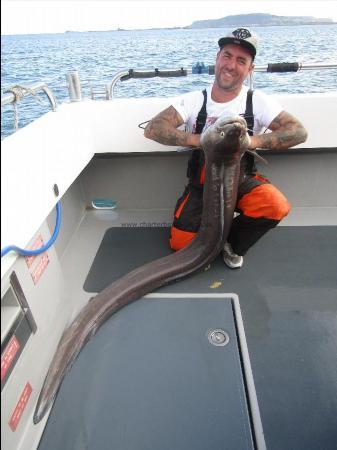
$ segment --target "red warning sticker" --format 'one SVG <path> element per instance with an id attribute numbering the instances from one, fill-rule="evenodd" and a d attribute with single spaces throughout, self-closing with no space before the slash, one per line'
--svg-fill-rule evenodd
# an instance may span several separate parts
<path id="1" fill-rule="evenodd" d="M 36 285 L 41 277 L 46 268 L 49 263 L 48 253 L 44 253 L 41 258 L 38 264 L 34 270 L 31 274 L 34 284 Z"/>
<path id="2" fill-rule="evenodd" d="M 22 393 L 13 413 L 9 422 L 9 425 L 12 431 L 15 432 L 20 420 L 28 402 L 32 392 L 32 388 L 30 384 L 31 383 L 27 383 Z"/>
<path id="3" fill-rule="evenodd" d="M 18 340 L 14 334 L 1 355 L 1 380 L 2 382 L 11 366 L 16 355 L 20 348 L 20 344 Z"/>
<path id="4" fill-rule="evenodd" d="M 35 241 L 32 246 L 29 250 L 36 250 L 40 248 L 44 245 L 43 239 L 41 234 L 40 234 Z M 38 255 L 34 255 L 25 257 L 26 263 L 29 269 L 31 267 L 34 261 Z"/>

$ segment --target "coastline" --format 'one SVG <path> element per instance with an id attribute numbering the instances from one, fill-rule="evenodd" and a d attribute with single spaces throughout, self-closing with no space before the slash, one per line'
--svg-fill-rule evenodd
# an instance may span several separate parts
<path id="1" fill-rule="evenodd" d="M 68 30 L 59 32 L 45 33 L 35 33 L 13 34 L 1 34 L 2 37 L 19 36 L 34 36 L 51 34 L 52 35 L 56 35 L 90 33 L 110 33 L 133 32 L 159 31 L 182 30 L 207 30 L 218 29 L 231 28 L 236 26 L 224 26 L 194 27 L 188 26 L 182 27 L 144 28 L 140 28 L 120 29 L 122 28 L 107 30 Z M 314 23 L 308 23 L 296 24 L 292 23 L 288 24 L 245 24 L 240 26 L 252 28 L 284 27 L 315 26 L 330 26 L 337 25 L 337 22 L 316 22 Z"/>
<path id="2" fill-rule="evenodd" d="M 200 30 L 219 29 L 226 28 L 223 26 L 196 27 L 188 26 L 183 27 L 165 27 L 143 28 L 117 29 L 109 30 L 96 30 L 76 31 L 68 30 L 63 33 L 98 33 L 115 32 L 119 32 L 144 31 L 149 31 L 172 30 L 194 30 L 198 29 Z M 236 27 L 240 26 L 252 28 L 264 28 L 271 27 L 288 26 L 295 27 L 300 26 L 333 25 L 337 25 L 337 22 L 316 22 L 314 23 L 300 23 L 296 24 L 292 23 L 286 24 L 282 23 L 278 24 L 250 24 L 227 26 L 225 27 Z"/>

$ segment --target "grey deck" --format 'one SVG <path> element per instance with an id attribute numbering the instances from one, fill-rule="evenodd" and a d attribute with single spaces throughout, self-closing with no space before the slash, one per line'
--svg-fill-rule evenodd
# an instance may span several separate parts
<path id="1" fill-rule="evenodd" d="M 164 287 L 159 292 L 194 292 L 205 293 L 236 292 L 239 297 L 265 437 L 268 449 L 275 450 L 293 449 L 300 450 L 335 450 L 337 439 L 337 267 L 337 228 L 332 226 L 298 227 L 278 227 L 267 235 L 246 255 L 243 269 L 235 271 L 228 270 L 219 258 L 208 271 L 201 272 L 181 282 Z M 130 262 L 130 270 L 139 259 L 144 263 L 144 252 L 151 260 L 156 253 L 169 252 L 166 241 L 145 239 L 143 249 L 132 250 L 125 239 L 124 260 Z M 138 302 L 122 311 L 129 326 L 128 330 L 118 329 L 122 321 L 117 314 L 110 322 L 123 334 L 126 344 L 139 325 L 140 317 L 133 311 L 140 311 L 142 302 Z M 101 413 L 85 417 L 82 402 L 75 394 L 78 390 L 76 379 L 71 390 L 75 396 L 68 399 L 69 405 L 76 405 L 74 413 L 87 423 L 108 426 L 111 422 Z M 98 290 L 122 274 L 113 274 L 110 264 L 102 263 L 96 258 L 93 265 L 99 264 L 100 278 L 94 288 Z M 92 360 L 78 360 L 82 372 L 88 371 L 91 378 L 98 377 L 100 372 L 105 370 L 110 357 L 100 359 L 100 370 L 92 366 Z M 151 330 L 158 319 L 149 311 L 141 316 L 141 330 Z M 180 312 L 175 314 L 166 314 L 164 306 L 162 313 L 172 327 L 181 322 Z M 110 381 L 102 383 L 101 397 L 104 406 L 104 393 L 115 388 L 113 372 Z M 152 364 L 154 356 L 150 345 L 148 354 L 144 346 L 138 357 Z M 102 343 L 93 352 L 110 352 L 111 343 L 108 338 L 106 344 Z M 124 371 L 126 378 L 134 369 L 134 360 L 125 361 Z M 54 439 L 59 439 L 60 428 L 48 427 L 45 436 L 54 434 Z M 68 433 L 72 426 L 71 419 L 62 420 L 62 412 L 59 417 Z M 140 389 L 126 388 L 126 395 L 130 400 Z M 88 283 L 96 280 L 91 272 L 85 283 L 87 291 L 94 290 Z M 112 423 L 122 422 L 115 409 L 111 416 Z M 237 447 L 222 445 L 217 441 L 217 448 L 236 450 Z M 172 364 L 181 364 L 180 359 L 170 355 Z M 114 228 L 114 234 L 126 232 L 119 228 Z M 78 369 L 76 362 L 68 378 Z M 53 425 L 55 419 L 53 411 L 49 423 Z M 206 438 L 211 439 L 213 434 L 210 428 Z M 110 443 L 105 447 L 95 446 L 95 448 L 114 448 Z M 207 417 L 208 411 L 196 410 Z M 141 234 L 141 228 L 130 231 Z M 120 427 L 120 438 L 126 432 Z M 153 253 L 148 252 L 149 246 L 153 246 Z M 136 331 L 139 338 L 143 335 L 141 331 Z M 192 365 L 194 374 L 199 368 Z M 65 403 L 59 410 L 67 410 Z M 115 249 L 114 258 L 120 257 Z M 122 242 L 122 235 L 118 234 L 118 240 Z M 146 389 L 145 396 L 148 400 L 149 393 Z M 127 262 L 123 268 L 128 271 Z M 166 233 L 164 229 L 156 233 Z M 215 281 L 219 287 L 213 288 Z M 161 446 L 147 448 L 166 448 Z M 198 314 L 203 317 L 205 311 Z M 214 448 L 207 444 L 207 449 Z"/>

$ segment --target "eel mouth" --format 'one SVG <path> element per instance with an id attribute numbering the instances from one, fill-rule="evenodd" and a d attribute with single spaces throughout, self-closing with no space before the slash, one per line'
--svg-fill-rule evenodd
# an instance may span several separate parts
<path id="1" fill-rule="evenodd" d="M 247 127 L 246 122 L 243 118 L 239 117 L 234 117 L 224 122 L 219 124 L 217 128 L 218 136 L 222 142 L 222 144 L 229 148 L 233 147 L 233 149 L 237 147 L 238 144 L 244 148 L 248 147 L 247 132 Z"/>
<path id="2" fill-rule="evenodd" d="M 243 138 L 246 134 L 246 128 L 243 124 L 236 122 L 232 122 L 230 123 L 225 125 L 225 126 L 220 132 L 220 136 L 222 132 L 223 133 L 227 133 L 228 138 L 238 137 Z"/>
<path id="3" fill-rule="evenodd" d="M 247 134 L 247 124 L 244 118 L 240 116 L 230 116 L 228 117 L 219 118 L 215 123 L 216 128 L 214 129 L 218 132 L 219 136 L 225 140 L 229 139 L 230 140 L 234 138 L 239 138 L 241 142 Z"/>
<path id="4" fill-rule="evenodd" d="M 247 124 L 245 119 L 241 116 L 237 115 L 233 115 L 231 116 L 224 117 L 220 117 L 217 119 L 218 127 L 220 128 L 226 125 L 235 124 L 239 124 L 246 128 L 247 128 Z"/>
<path id="5" fill-rule="evenodd" d="M 247 137 L 247 125 L 245 120 L 243 117 L 236 115 L 224 117 L 219 117 L 212 127 L 207 128 L 204 133 L 201 134 L 201 145 L 204 149 L 206 141 L 213 142 L 213 144 L 218 144 L 227 146 L 231 147 L 235 146 L 236 147 L 235 143 L 240 143 L 243 147 L 247 147 L 247 143 L 245 142 Z"/>

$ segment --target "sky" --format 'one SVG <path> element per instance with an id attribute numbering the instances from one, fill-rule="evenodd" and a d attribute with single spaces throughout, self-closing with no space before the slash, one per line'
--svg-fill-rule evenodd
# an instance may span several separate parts
<path id="1" fill-rule="evenodd" d="M 231 15 L 251 13 L 266 13 L 291 16 L 300 15 L 312 16 L 319 18 L 330 18 L 337 22 L 337 0 L 282 0 L 237 1 L 223 0 L 210 1 L 178 0 L 153 0 L 147 1 L 139 0 L 127 1 L 110 0 L 96 1 L 68 0 L 40 0 L 36 1 L 24 0 L 1 0 L 1 34 L 22 34 L 55 33 L 67 31 L 80 31 L 113 30 L 118 28 L 129 29 L 160 28 L 186 26 L 197 20 L 215 19 Z"/>

